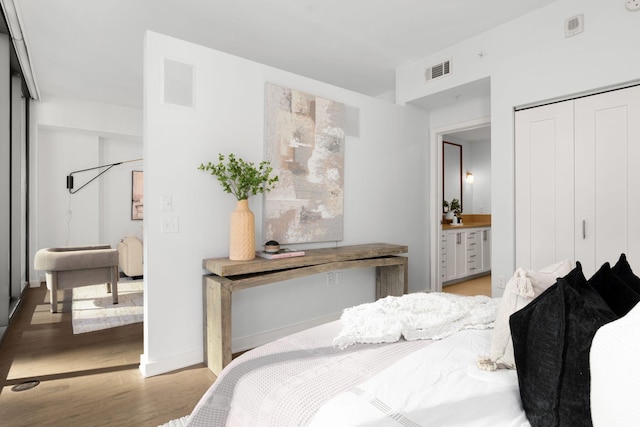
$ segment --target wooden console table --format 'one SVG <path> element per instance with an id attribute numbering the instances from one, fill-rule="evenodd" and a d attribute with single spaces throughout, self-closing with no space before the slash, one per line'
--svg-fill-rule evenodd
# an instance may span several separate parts
<path id="1" fill-rule="evenodd" d="M 389 295 L 398 296 L 407 293 L 408 258 L 397 255 L 409 252 L 407 246 L 382 243 L 368 244 L 309 250 L 305 250 L 305 256 L 270 260 L 258 257 L 250 261 L 232 261 L 227 258 L 203 259 L 203 268 L 213 274 L 203 276 L 204 300 L 204 358 L 208 368 L 217 375 L 231 360 L 231 322 L 232 292 L 244 289 L 330 271 L 355 268 L 376 267 L 376 300 Z"/>

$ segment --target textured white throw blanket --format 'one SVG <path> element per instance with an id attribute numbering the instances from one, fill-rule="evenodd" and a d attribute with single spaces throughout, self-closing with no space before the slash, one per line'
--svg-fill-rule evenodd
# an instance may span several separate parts
<path id="1" fill-rule="evenodd" d="M 402 335 L 408 341 L 423 339 L 441 339 L 463 329 L 484 329 L 493 327 L 499 300 L 485 296 L 463 296 L 437 292 L 435 293 L 415 293 L 396 297 L 390 296 L 371 303 L 359 305 L 345 310 L 341 316 L 342 330 L 333 341 L 334 347 L 343 349 L 356 343 L 384 343 L 398 341 Z"/>

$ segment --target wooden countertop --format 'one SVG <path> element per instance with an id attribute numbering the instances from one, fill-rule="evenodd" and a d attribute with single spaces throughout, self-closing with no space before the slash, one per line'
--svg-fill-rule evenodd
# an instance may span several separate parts
<path id="1" fill-rule="evenodd" d="M 490 222 L 463 222 L 462 224 L 458 225 L 442 224 L 442 229 L 445 230 L 461 229 L 468 228 L 489 227 L 492 226 Z"/>
<path id="2" fill-rule="evenodd" d="M 491 214 L 461 214 L 463 222 L 459 225 L 454 225 L 442 223 L 442 230 L 449 230 L 470 228 L 487 227 L 491 226 Z"/>

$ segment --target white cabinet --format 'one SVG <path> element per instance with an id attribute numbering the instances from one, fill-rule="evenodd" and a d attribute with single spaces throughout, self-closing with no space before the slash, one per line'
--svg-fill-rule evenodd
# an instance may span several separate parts
<path id="1" fill-rule="evenodd" d="M 441 233 L 440 250 L 441 262 L 440 269 L 442 282 L 446 282 L 490 271 L 490 227 L 482 227 L 480 228 L 468 228 L 456 230 L 446 230 Z"/>
<path id="2" fill-rule="evenodd" d="M 481 233 L 482 260 L 482 267 L 481 271 L 486 272 L 491 270 L 491 230 L 489 227 L 480 229 Z"/>
<path id="3" fill-rule="evenodd" d="M 447 235 L 445 231 L 442 231 L 440 238 L 440 282 L 443 282 L 447 280 L 448 269 L 447 266 Z"/>
<path id="4" fill-rule="evenodd" d="M 456 279 L 467 274 L 466 263 L 466 230 L 450 230 L 446 232 L 446 275 L 444 281 L 448 281 Z"/>
<path id="5" fill-rule="evenodd" d="M 585 275 L 590 276 L 604 261 L 614 263 L 622 252 L 626 253 L 631 263 L 640 261 L 640 222 L 636 220 L 634 214 L 640 211 L 640 198 L 634 185 L 636 171 L 640 170 L 640 87 L 636 86 L 516 112 L 515 122 L 516 230 L 516 267 L 540 268 L 566 258 L 582 263 Z"/>
<path id="6" fill-rule="evenodd" d="M 473 275 L 487 272 L 491 270 L 491 227 L 482 227 L 467 230 L 467 271 L 468 275 Z"/>
<path id="7" fill-rule="evenodd" d="M 481 233 L 479 229 L 469 229 L 467 233 L 467 250 L 466 254 L 467 274 L 472 275 L 481 272 L 482 268 L 482 254 L 481 239 L 480 237 Z"/>

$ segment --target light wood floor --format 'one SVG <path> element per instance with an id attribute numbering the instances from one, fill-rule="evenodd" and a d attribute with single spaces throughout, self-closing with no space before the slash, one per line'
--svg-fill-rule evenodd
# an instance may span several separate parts
<path id="1" fill-rule="evenodd" d="M 203 364 L 170 373 L 144 379 L 138 368 L 140 355 L 143 351 L 143 324 L 137 324 L 84 334 L 73 335 L 70 312 L 50 313 L 46 286 L 28 289 L 21 307 L 13 319 L 4 341 L 0 346 L 0 424 L 4 426 L 47 426 L 51 425 L 78 426 L 156 426 L 190 413 L 199 399 L 216 378 Z M 491 275 L 445 287 L 442 291 L 466 295 L 491 295 Z M 11 391 L 12 387 L 30 380 L 39 380 L 40 384 L 33 389 L 17 392 Z"/>
<path id="2" fill-rule="evenodd" d="M 144 379 L 138 368 L 140 356 L 143 352 L 143 326 L 138 324 L 78 335 L 72 334 L 71 313 L 50 313 L 46 287 L 27 289 L 25 300 L 13 319 L 4 341 L 0 346 L 0 426 L 157 426 L 190 413 L 199 399 L 216 378 L 203 364 L 168 374 Z M 41 381 L 38 386 L 27 391 L 15 392 L 11 390 L 13 386 L 34 379 Z"/>
<path id="3" fill-rule="evenodd" d="M 445 292 L 463 295 L 482 295 L 491 296 L 491 275 L 486 275 L 455 284 L 446 286 L 443 287 L 443 292 Z"/>

